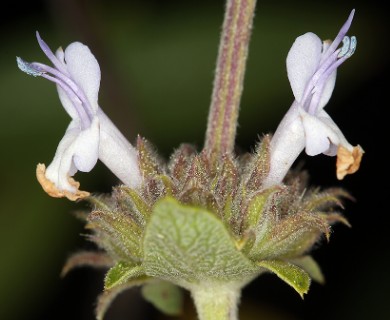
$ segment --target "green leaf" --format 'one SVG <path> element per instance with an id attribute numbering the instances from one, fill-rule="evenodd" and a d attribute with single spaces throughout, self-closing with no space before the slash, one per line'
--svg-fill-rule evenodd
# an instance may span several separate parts
<path id="1" fill-rule="evenodd" d="M 105 277 L 104 286 L 105 290 L 108 290 L 135 280 L 138 281 L 144 278 L 146 279 L 144 271 L 142 267 L 140 266 L 124 262 L 119 262 L 113 267 L 108 271 Z"/>
<path id="2" fill-rule="evenodd" d="M 183 293 L 181 289 L 175 285 L 169 282 L 162 281 L 155 282 L 149 283 L 143 286 L 141 291 L 144 298 L 155 306 L 159 310 L 165 313 L 165 314 L 174 316 L 180 314 L 182 310 L 183 304 Z"/>
<path id="3" fill-rule="evenodd" d="M 222 222 L 215 215 L 204 209 L 181 204 L 171 198 L 167 197 L 159 201 L 154 208 L 150 221 L 145 231 L 144 246 L 144 259 L 143 266 L 147 275 L 167 280 L 188 288 L 197 283 L 212 281 L 241 281 L 258 273 L 258 268 L 253 264 L 237 249 L 233 240 Z"/>
<path id="4" fill-rule="evenodd" d="M 294 288 L 300 295 L 303 299 L 303 295 L 307 293 L 309 289 L 311 280 L 309 274 L 302 269 L 295 265 L 291 263 L 283 261 L 273 260 L 264 260 L 257 263 L 260 267 L 265 268 L 274 273 L 281 279 Z"/>
<path id="5" fill-rule="evenodd" d="M 306 271 L 310 276 L 313 280 L 321 284 L 325 284 L 325 279 L 320 267 L 319 266 L 317 262 L 310 256 L 303 256 L 303 257 L 291 260 L 289 261 L 292 263 L 300 267 Z"/>

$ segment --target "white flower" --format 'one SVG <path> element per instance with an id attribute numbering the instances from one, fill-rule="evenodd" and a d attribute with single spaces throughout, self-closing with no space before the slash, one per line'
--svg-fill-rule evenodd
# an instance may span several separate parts
<path id="1" fill-rule="evenodd" d="M 124 184 L 134 188 L 140 185 L 141 179 L 136 150 L 127 140 L 104 113 L 98 105 L 98 94 L 101 76 L 99 64 L 87 46 L 77 42 L 71 44 L 63 51 L 60 47 L 55 56 L 37 32 L 37 38 L 40 46 L 46 55 L 53 64 L 55 68 L 36 62 L 28 63 L 17 57 L 18 66 L 21 70 L 33 76 L 41 76 L 56 83 L 60 99 L 64 108 L 72 119 L 62 139 L 59 144 L 53 160 L 46 170 L 44 163 L 37 165 L 37 177 L 44 190 L 53 197 L 65 197 L 74 200 L 88 196 L 88 192 L 78 190 L 80 184 L 71 178 L 77 171 L 90 172 L 99 158 Z"/>
<path id="2" fill-rule="evenodd" d="M 337 155 L 337 167 L 336 171 L 338 179 L 343 179 L 345 175 L 356 172 L 359 167 L 363 152 L 360 146 L 353 147 L 345 138 L 341 131 L 329 116 L 323 109 L 331 97 L 335 84 L 337 68 L 354 53 L 356 46 L 356 38 L 345 36 L 351 24 L 354 13 L 354 9 L 333 42 L 327 41 L 322 42 L 318 36 L 312 33 L 307 33 L 297 38 L 289 51 L 286 61 L 288 76 L 295 99 L 289 110 L 278 127 L 271 141 L 270 148 L 271 153 L 270 172 L 264 183 L 265 187 L 280 183 L 295 160 L 304 149 L 308 155 L 313 156 L 322 153 L 331 156 Z M 338 48 L 342 41 L 344 46 Z"/>

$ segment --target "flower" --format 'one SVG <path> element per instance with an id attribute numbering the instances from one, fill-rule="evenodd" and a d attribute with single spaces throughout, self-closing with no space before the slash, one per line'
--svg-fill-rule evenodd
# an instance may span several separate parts
<path id="1" fill-rule="evenodd" d="M 331 118 L 323 109 L 328 102 L 334 89 L 336 77 L 336 69 L 353 54 L 356 48 L 356 38 L 345 36 L 352 22 L 354 11 L 353 9 L 347 20 L 340 30 L 334 41 L 326 41 L 322 42 L 318 36 L 310 32 L 297 38 L 289 51 L 286 61 L 288 76 L 295 99 L 289 110 L 279 125 L 271 141 L 270 171 L 264 183 L 265 187 L 280 183 L 295 160 L 304 149 L 308 155 L 313 156 L 322 153 L 331 156 L 337 155 L 336 172 L 338 179 L 343 179 L 346 174 L 357 172 L 364 151 L 359 145 L 354 147 L 348 142 L 340 130 Z M 343 42 L 342 48 L 338 48 L 341 42 Z"/>
<path id="2" fill-rule="evenodd" d="M 99 159 L 126 185 L 135 188 L 142 182 L 137 157 L 137 151 L 126 139 L 101 109 L 98 104 L 98 94 L 101 76 L 98 62 L 87 46 L 79 42 L 72 43 L 63 51 L 60 47 L 54 55 L 37 31 L 36 35 L 39 45 L 54 66 L 52 67 L 36 62 L 28 63 L 17 56 L 17 62 L 20 69 L 30 75 L 42 77 L 56 83 L 61 103 L 72 120 L 58 146 L 53 160 L 47 169 L 44 164 L 38 164 L 36 172 L 38 180 L 43 188 L 52 197 L 66 197 L 71 200 L 87 197 L 90 193 L 79 190 L 79 183 L 71 178 L 77 171 L 90 172 Z"/>

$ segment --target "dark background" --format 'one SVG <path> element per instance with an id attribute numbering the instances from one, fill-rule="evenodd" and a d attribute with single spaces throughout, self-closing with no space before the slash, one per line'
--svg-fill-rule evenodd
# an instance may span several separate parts
<path id="1" fill-rule="evenodd" d="M 93 319 L 94 301 L 102 289 L 104 272 L 88 269 L 77 269 L 61 280 L 59 274 L 66 257 L 76 250 L 88 248 L 89 244 L 83 239 L 83 225 L 69 213 L 85 206 L 81 203 L 75 204 L 63 199 L 52 199 L 44 194 L 35 179 L 35 167 L 38 162 L 49 163 L 69 121 L 59 102 L 54 86 L 46 81 L 26 76 L 17 69 L 14 56 L 19 55 L 29 61 L 47 62 L 35 39 L 36 29 L 53 49 L 78 40 L 88 45 L 99 61 L 102 71 L 100 105 L 132 142 L 139 133 L 155 144 L 165 158 L 182 142 L 192 143 L 200 148 L 203 142 L 224 5 L 224 1 L 166 1 L 152 0 L 136 1 L 48 0 L 24 2 L 3 1 L 0 22 L 0 145 L 1 149 L 0 228 L 0 319 L 8 320 L 19 319 Z M 313 185 L 346 187 L 358 201 L 346 203 L 345 214 L 354 227 L 336 226 L 330 240 L 314 250 L 313 255 L 321 265 L 327 280 L 325 287 L 314 283 L 304 301 L 290 288 L 274 276 L 264 275 L 244 288 L 240 310 L 242 319 L 390 319 L 389 304 L 389 252 L 387 206 L 389 196 L 388 149 L 389 67 L 388 13 L 374 1 L 329 1 L 315 3 L 311 1 L 258 1 L 238 128 L 237 145 L 244 151 L 251 151 L 261 134 L 274 130 L 293 99 L 285 71 L 285 57 L 296 37 L 308 31 L 314 32 L 324 39 L 334 37 L 352 9 L 357 9 L 350 34 L 358 37 L 358 46 L 355 55 L 340 68 L 336 87 L 327 110 L 352 144 L 360 144 L 366 152 L 359 172 L 340 182 L 335 179 L 335 159 L 322 156 L 311 158 L 301 155 Z M 176 319 L 163 316 L 141 298 L 138 290 L 134 289 L 120 296 L 109 311 L 106 319 Z M 90 174 L 77 174 L 85 190 L 108 192 L 118 180 L 100 163 Z M 185 315 L 179 319 L 195 319 L 191 302 L 187 299 Z"/>

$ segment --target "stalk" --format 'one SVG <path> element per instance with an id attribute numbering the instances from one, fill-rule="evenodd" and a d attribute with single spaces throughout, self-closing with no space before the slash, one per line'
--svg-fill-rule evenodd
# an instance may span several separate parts
<path id="1" fill-rule="evenodd" d="M 229 284 L 205 284 L 205 286 L 195 288 L 191 290 L 193 298 L 198 315 L 199 320 L 238 320 L 238 304 L 241 290 L 234 286 L 229 286 Z"/>
<path id="2" fill-rule="evenodd" d="M 208 153 L 213 153 L 218 157 L 232 152 L 234 148 L 238 116 L 240 101 L 243 89 L 243 83 L 248 51 L 250 37 L 254 15 L 256 0 L 227 0 L 224 20 L 217 62 L 214 84 L 206 134 L 205 149 Z"/>

